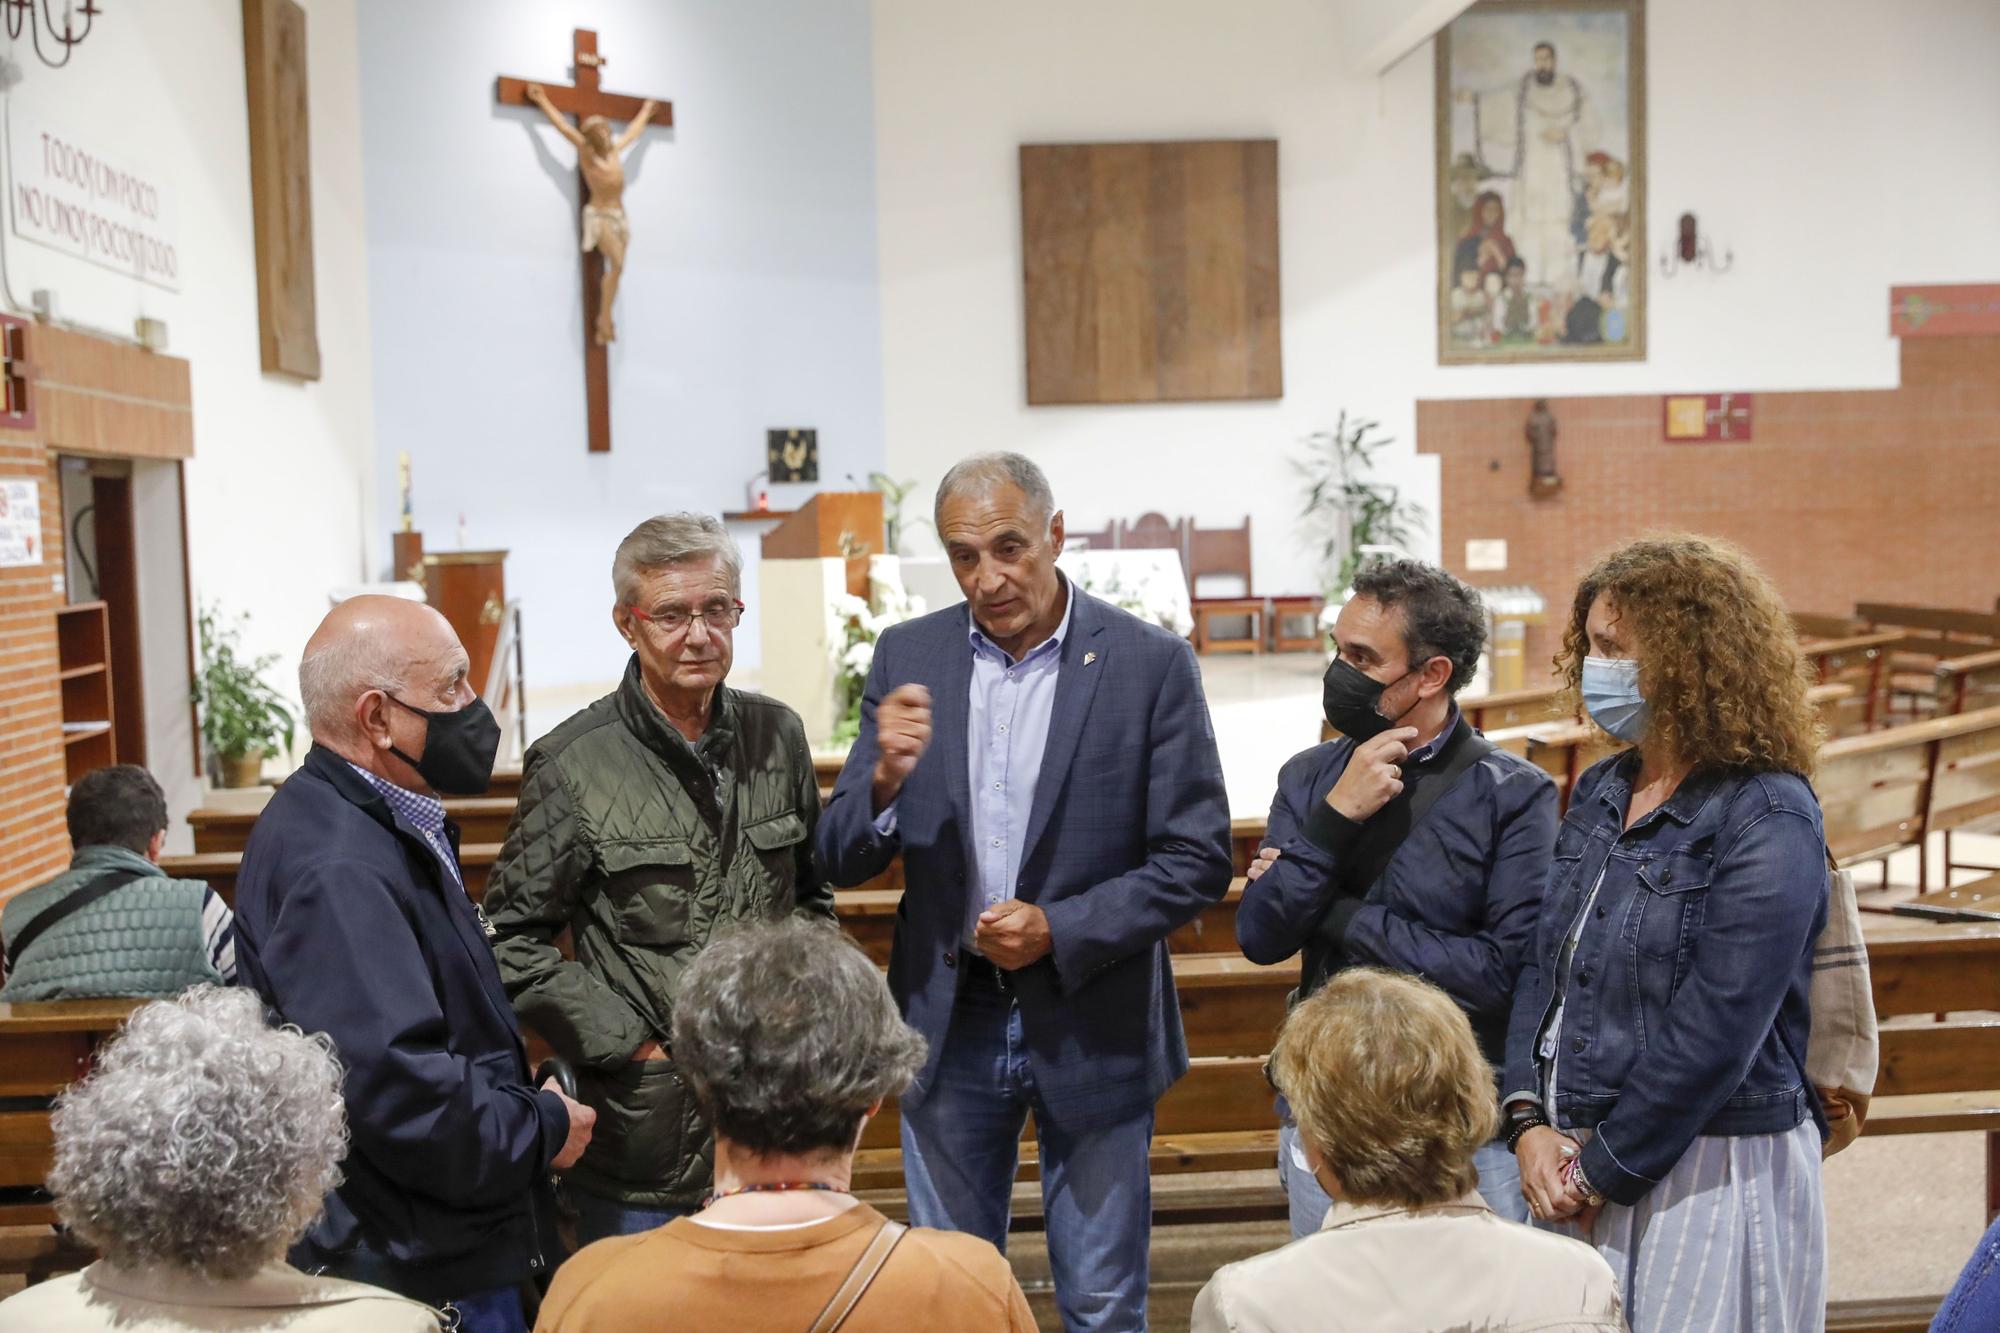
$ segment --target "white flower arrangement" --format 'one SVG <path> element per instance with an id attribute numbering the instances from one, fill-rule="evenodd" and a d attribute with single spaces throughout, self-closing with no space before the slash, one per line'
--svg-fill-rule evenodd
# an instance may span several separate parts
<path id="1" fill-rule="evenodd" d="M 845 592 L 832 599 L 829 610 L 832 622 L 829 639 L 833 646 L 835 670 L 835 699 L 838 715 L 832 740 L 836 746 L 850 745 L 859 734 L 861 703 L 876 644 L 883 630 L 926 613 L 924 598 L 907 592 L 898 581 L 871 576 L 869 601 Z"/>

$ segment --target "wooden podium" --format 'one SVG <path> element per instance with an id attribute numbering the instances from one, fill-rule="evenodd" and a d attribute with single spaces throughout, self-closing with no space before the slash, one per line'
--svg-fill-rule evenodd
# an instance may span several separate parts
<path id="1" fill-rule="evenodd" d="M 485 692 L 506 606 L 504 571 L 505 550 L 430 552 L 423 556 L 423 581 L 428 602 L 450 622 L 470 658 L 470 680 L 475 691 Z"/>
<path id="2" fill-rule="evenodd" d="M 827 492 L 815 496 L 762 538 L 761 552 L 763 560 L 840 558 L 846 560 L 846 587 L 852 595 L 867 597 L 868 556 L 887 553 L 882 493 L 868 492 Z"/>
<path id="3" fill-rule="evenodd" d="M 759 682 L 762 691 L 791 705 L 804 721 L 809 742 L 818 747 L 828 743 L 834 724 L 835 654 L 844 645 L 844 632 L 835 627 L 830 610 L 842 592 L 867 598 L 869 559 L 887 552 L 882 499 L 879 491 L 817 494 L 762 539 L 758 607 L 764 652 Z"/>

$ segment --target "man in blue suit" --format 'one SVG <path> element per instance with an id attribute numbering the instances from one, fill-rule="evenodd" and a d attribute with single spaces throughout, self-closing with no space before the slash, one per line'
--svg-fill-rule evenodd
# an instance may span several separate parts
<path id="1" fill-rule="evenodd" d="M 833 884 L 860 884 L 902 853 L 907 881 L 890 966 L 890 984 L 909 1021 L 930 1041 L 928 1062 L 901 1102 L 903 1162 L 913 1223 L 973 1233 L 1004 1249 L 1019 1140 L 1030 1109 L 1037 1126 L 1051 1267 L 1066 1329 L 1144 1330 L 1151 1203 L 1148 1157 L 1156 1099 L 1189 1067 L 1165 937 L 1225 893 L 1231 874 L 1223 777 L 1196 665 L 1186 642 L 1075 589 L 1055 567 L 1065 530 L 1042 471 L 1019 454 L 987 454 L 959 462 L 939 484 L 935 522 L 966 602 L 884 632 L 863 698 L 861 730 L 818 827 L 817 847 Z"/>

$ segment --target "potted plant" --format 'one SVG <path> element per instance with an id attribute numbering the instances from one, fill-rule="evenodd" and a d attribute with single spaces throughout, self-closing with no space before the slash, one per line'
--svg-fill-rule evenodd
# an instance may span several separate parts
<path id="1" fill-rule="evenodd" d="M 199 611 L 200 667 L 193 694 L 200 711 L 202 738 L 217 761 L 222 786 L 232 788 L 256 786 L 266 757 L 290 751 L 294 738 L 294 717 L 287 703 L 263 677 L 278 660 L 274 653 L 247 660 L 240 653 L 240 624 L 248 616 L 237 616 L 238 625 L 223 625 L 217 607 L 205 606 Z"/>
<path id="2" fill-rule="evenodd" d="M 1353 420 L 1343 412 L 1332 432 L 1315 432 L 1306 438 L 1307 453 L 1293 464 L 1308 485 L 1301 515 L 1308 540 L 1318 549 L 1329 605 L 1342 601 L 1370 547 L 1406 548 L 1426 524 L 1424 509 L 1402 497 L 1397 487 L 1372 479 L 1373 457 L 1393 441 L 1388 437 L 1370 437 L 1379 427 L 1375 421 Z"/>
<path id="3" fill-rule="evenodd" d="M 920 517 L 906 522 L 902 513 L 904 503 L 918 485 L 915 480 L 898 482 L 883 472 L 870 472 L 869 481 L 884 497 L 885 535 L 888 554 L 903 555 L 902 540 L 906 532 L 920 526 L 928 526 L 930 520 Z"/>

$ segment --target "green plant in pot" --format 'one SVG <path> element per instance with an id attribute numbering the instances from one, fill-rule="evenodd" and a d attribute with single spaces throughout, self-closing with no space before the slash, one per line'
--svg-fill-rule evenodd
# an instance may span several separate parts
<path id="1" fill-rule="evenodd" d="M 930 525 L 930 520 L 922 517 L 906 520 L 902 512 L 904 504 L 918 484 L 915 480 L 898 481 L 883 472 L 870 472 L 870 483 L 884 496 L 885 536 L 888 554 L 902 555 L 902 540 L 905 534 L 915 528 Z"/>
<path id="2" fill-rule="evenodd" d="M 289 706 L 264 677 L 278 659 L 274 653 L 247 660 L 240 650 L 240 625 L 248 616 L 237 616 L 235 625 L 222 623 L 219 607 L 205 606 L 199 611 L 200 667 L 193 694 L 200 711 L 202 739 L 216 759 L 223 787 L 256 786 L 266 757 L 290 751 L 294 738 L 294 716 Z"/>
<path id="3" fill-rule="evenodd" d="M 1379 546 L 1407 549 L 1426 523 L 1424 508 L 1404 498 L 1396 487 L 1373 479 L 1373 458 L 1393 440 L 1373 433 L 1379 429 L 1377 422 L 1350 418 L 1343 411 L 1333 432 L 1316 432 L 1305 439 L 1307 453 L 1294 463 L 1307 488 L 1300 516 L 1307 538 L 1319 555 L 1328 602 L 1342 601 L 1362 562 L 1365 548 Z"/>

